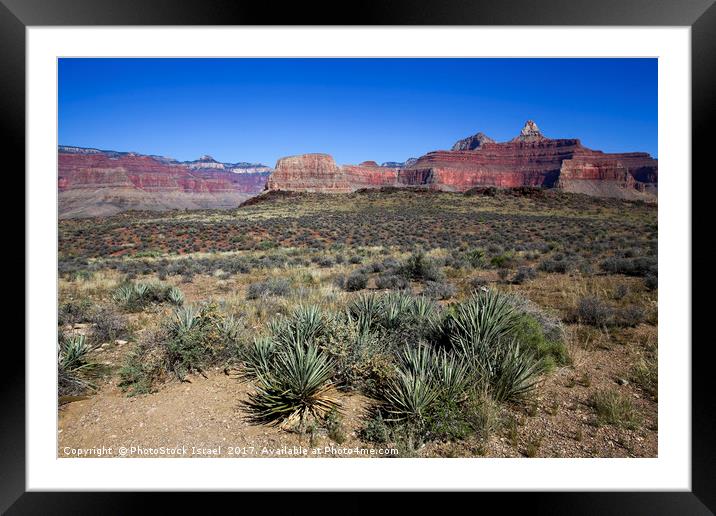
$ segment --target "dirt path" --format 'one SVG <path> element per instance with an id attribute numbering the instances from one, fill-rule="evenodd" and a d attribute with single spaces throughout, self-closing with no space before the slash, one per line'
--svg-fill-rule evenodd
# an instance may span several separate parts
<path id="1" fill-rule="evenodd" d="M 148 456 L 138 448 L 150 449 L 149 454 L 162 447 L 169 449 L 162 457 L 251 457 L 292 456 L 295 452 L 294 447 L 310 448 L 332 446 L 338 448 L 349 448 L 361 445 L 352 430 L 358 428 L 368 400 L 361 395 L 347 395 L 342 398 L 343 416 L 347 440 L 339 445 L 319 433 L 311 443 L 308 435 L 301 435 L 265 425 L 256 425 L 247 421 L 241 402 L 246 399 L 251 387 L 218 371 L 208 373 L 207 378 L 192 376 L 191 383 L 170 382 L 156 393 L 129 398 L 111 382 L 102 387 L 100 391 L 87 399 L 66 404 L 59 411 L 58 457 L 72 456 L 79 449 L 91 450 L 100 447 L 113 449 L 106 456 L 124 456 L 133 457 Z M 126 455 L 122 455 L 121 447 L 127 448 Z"/>

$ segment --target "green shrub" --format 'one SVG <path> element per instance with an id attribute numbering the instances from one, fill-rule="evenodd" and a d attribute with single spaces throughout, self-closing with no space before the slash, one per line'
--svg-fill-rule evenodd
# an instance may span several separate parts
<path id="1" fill-rule="evenodd" d="M 398 274 L 409 280 L 438 281 L 442 280 L 442 274 L 434 262 L 427 258 L 423 252 L 415 252 L 409 256 L 407 260 L 400 265 L 397 271 Z"/>
<path id="2" fill-rule="evenodd" d="M 345 285 L 345 289 L 350 292 L 362 290 L 366 288 L 368 280 L 368 276 L 362 272 L 358 271 L 354 271 L 347 277 Z"/>
<path id="3" fill-rule="evenodd" d="M 546 369 L 550 370 L 556 365 L 566 365 L 570 363 L 570 358 L 565 344 L 560 335 L 560 338 L 548 339 L 545 334 L 545 330 L 538 320 L 532 315 L 524 314 L 519 319 L 516 325 L 510 335 L 518 342 L 522 345 L 525 350 L 532 351 L 536 357 L 543 361 Z"/>
<path id="4" fill-rule="evenodd" d="M 219 335 L 218 326 L 221 317 L 214 305 L 209 304 L 198 307 L 187 305 L 176 309 L 167 324 L 167 340 L 165 341 L 166 361 L 169 371 L 173 372 L 180 380 L 184 380 L 187 374 L 194 371 L 201 372 L 206 365 L 212 362 L 224 345 Z"/>

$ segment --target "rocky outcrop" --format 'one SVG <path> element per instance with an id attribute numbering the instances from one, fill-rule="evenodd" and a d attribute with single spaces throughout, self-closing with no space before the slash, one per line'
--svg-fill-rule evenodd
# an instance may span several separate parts
<path id="1" fill-rule="evenodd" d="M 551 188 L 599 196 L 656 199 L 658 167 L 657 161 L 645 153 L 629 153 L 609 154 L 584 147 L 578 139 L 552 139 L 544 136 L 534 121 L 528 120 L 518 136 L 507 142 L 497 143 L 482 132 L 457 142 L 450 151 L 435 151 L 395 167 L 380 166 L 372 160 L 356 165 L 337 166 L 331 157 L 325 154 L 296 156 L 279 160 L 266 189 L 320 192 L 348 192 L 363 188 L 377 188 L 385 186 L 412 187 L 461 192 L 477 187 L 491 187 L 512 188 L 525 186 Z"/>
<path id="2" fill-rule="evenodd" d="M 326 154 L 304 154 L 279 159 L 266 184 L 266 190 L 282 190 L 312 192 L 343 193 L 351 192 L 354 188 L 349 184 L 343 172 L 330 155 Z"/>
<path id="3" fill-rule="evenodd" d="M 495 141 L 483 133 L 479 131 L 477 134 L 461 140 L 455 143 L 451 149 L 453 151 L 463 151 L 474 150 L 479 148 L 485 143 L 495 143 Z"/>
<path id="4" fill-rule="evenodd" d="M 263 190 L 268 173 L 235 174 L 209 156 L 204 156 L 196 162 L 179 162 L 170 158 L 144 155 L 134 153 L 61 146 L 58 150 L 59 217 L 108 215 L 129 209 L 164 210 L 171 209 L 218 209 L 233 208 L 251 196 Z"/>

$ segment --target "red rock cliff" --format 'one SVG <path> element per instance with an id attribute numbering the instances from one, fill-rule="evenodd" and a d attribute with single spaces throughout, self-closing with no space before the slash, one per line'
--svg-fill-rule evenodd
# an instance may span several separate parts
<path id="1" fill-rule="evenodd" d="M 127 209 L 167 209 L 230 208 L 235 207 L 248 197 L 259 193 L 264 187 L 268 173 L 236 173 L 223 169 L 223 165 L 215 162 L 203 164 L 199 162 L 183 163 L 163 157 L 74 147 L 60 147 L 58 154 L 58 183 L 60 216 L 83 216 L 106 215 Z"/>
<path id="2" fill-rule="evenodd" d="M 609 154 L 585 148 L 578 139 L 552 139 L 544 137 L 534 121 L 527 121 L 519 135 L 508 142 L 498 143 L 481 133 L 457 142 L 450 151 L 437 151 L 431 152 L 400 168 L 380 167 L 373 161 L 338 167 L 330 156 L 324 154 L 299 156 L 280 160 L 267 185 L 267 189 L 276 189 L 321 192 L 344 192 L 364 188 L 387 186 L 417 187 L 460 192 L 479 186 L 511 187 L 528 186 L 556 188 L 593 195 L 638 198 L 656 196 L 658 162 L 645 153 L 631 153 Z"/>

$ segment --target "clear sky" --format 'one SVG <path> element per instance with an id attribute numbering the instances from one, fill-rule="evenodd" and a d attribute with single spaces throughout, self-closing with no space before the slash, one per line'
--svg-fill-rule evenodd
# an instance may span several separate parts
<path id="1" fill-rule="evenodd" d="M 106 59 L 64 58 L 59 60 L 59 144 L 162 155 L 188 161 L 206 153 L 223 162 L 250 161 L 274 165 L 279 157 L 310 152 L 324 152 L 333 155 L 338 163 L 401 161 L 434 150 L 449 149 L 455 141 L 481 131 L 500 142 L 515 137 L 527 119 L 534 119 L 546 137 L 563 138 L 578 137 L 586 146 L 607 152 L 644 151 L 657 157 L 657 59 L 139 59 Z"/>

